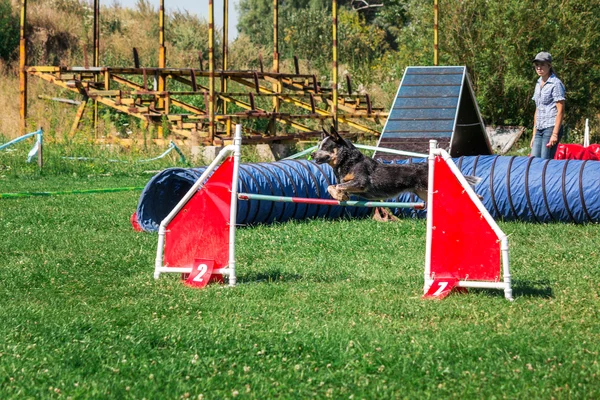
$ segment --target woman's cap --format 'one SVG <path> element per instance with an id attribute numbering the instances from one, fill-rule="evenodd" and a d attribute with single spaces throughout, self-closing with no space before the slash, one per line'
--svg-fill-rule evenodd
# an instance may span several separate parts
<path id="1" fill-rule="evenodd" d="M 532 62 L 544 62 L 551 63 L 552 61 L 552 57 L 550 53 L 541 51 L 543 52 L 539 52 L 535 57 Z"/>

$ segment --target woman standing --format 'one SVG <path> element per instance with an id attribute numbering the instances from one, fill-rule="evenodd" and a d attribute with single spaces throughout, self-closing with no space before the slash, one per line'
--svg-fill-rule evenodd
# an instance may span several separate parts
<path id="1" fill-rule="evenodd" d="M 546 52 L 539 52 L 533 61 L 535 70 L 539 77 L 532 100 L 534 100 L 536 105 L 536 109 L 534 117 L 533 135 L 530 146 L 532 148 L 531 155 L 534 157 L 540 157 L 544 159 L 553 159 L 555 155 L 558 143 L 562 135 L 562 124 L 564 116 L 565 96 L 565 87 L 558 77 L 556 76 L 552 67 L 552 56 Z"/>

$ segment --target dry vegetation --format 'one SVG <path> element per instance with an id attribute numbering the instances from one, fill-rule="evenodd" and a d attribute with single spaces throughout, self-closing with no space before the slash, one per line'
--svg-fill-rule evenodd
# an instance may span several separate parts
<path id="1" fill-rule="evenodd" d="M 51 65 L 80 66 L 85 64 L 85 57 L 91 63 L 93 51 L 93 11 L 86 1 L 56 0 L 39 0 L 28 2 L 28 65 Z M 107 66 L 133 66 L 132 48 L 137 48 L 142 66 L 158 66 L 158 10 L 146 0 L 139 0 L 133 9 L 124 8 L 117 2 L 101 8 L 100 64 Z M 166 16 L 167 67 L 199 67 L 199 52 L 203 54 L 205 68 L 208 57 L 208 22 L 186 11 L 173 11 Z M 30 76 L 28 99 L 29 127 L 42 126 L 52 136 L 61 137 L 69 132 L 77 107 L 39 99 L 39 95 L 79 99 L 76 95 Z M 11 65 L 0 64 L 0 105 L 4 111 L 0 121 L 0 135 L 11 138 L 18 136 L 19 105 L 18 62 L 17 58 Z M 259 68 L 259 54 L 262 54 L 265 69 L 272 65 L 271 49 L 254 44 L 247 36 L 239 35 L 229 46 L 229 68 L 241 70 Z M 128 118 L 111 115 L 100 120 L 99 132 L 103 134 L 117 134 L 122 128 L 118 125 Z M 387 105 L 391 94 L 379 87 L 368 87 L 375 94 L 374 101 L 384 100 Z M 216 47 L 216 61 L 218 66 L 222 61 L 222 49 L 221 32 L 217 30 Z M 318 73 L 307 60 L 300 60 L 300 68 L 303 73 Z M 280 68 L 285 72 L 293 72 L 293 60 L 282 60 Z M 13 0 L 13 7 L 16 14 L 20 6 Z M 87 114 L 83 122 L 85 131 L 86 121 L 91 117 Z M 328 84 L 328 78 L 322 76 L 321 80 Z M 132 127 L 135 134 L 142 128 Z"/>

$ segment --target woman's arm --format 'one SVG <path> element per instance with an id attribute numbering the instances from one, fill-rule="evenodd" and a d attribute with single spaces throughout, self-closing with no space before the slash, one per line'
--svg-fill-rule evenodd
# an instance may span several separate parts
<path id="1" fill-rule="evenodd" d="M 558 140 L 558 135 L 563 121 L 564 115 L 564 110 L 565 100 L 560 101 L 556 102 L 557 112 L 555 123 L 552 135 L 549 141 L 547 147 L 551 147 L 557 144 Z"/>
<path id="2" fill-rule="evenodd" d="M 530 144 L 530 148 L 534 147 L 533 146 L 534 141 L 536 133 L 536 129 L 537 113 L 537 106 L 534 113 L 534 125 L 533 127 L 532 136 Z"/>

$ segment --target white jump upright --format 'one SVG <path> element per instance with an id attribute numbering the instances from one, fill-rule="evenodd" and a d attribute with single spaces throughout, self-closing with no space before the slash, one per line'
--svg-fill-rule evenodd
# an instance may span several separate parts
<path id="1" fill-rule="evenodd" d="M 241 126 L 237 124 L 234 143 L 224 148 L 182 199 L 160 224 L 154 276 L 157 280 L 162 273 L 171 272 L 185 274 L 186 284 L 202 288 L 211 280 L 223 281 L 223 277 L 227 276 L 230 287 L 236 285 L 235 238 L 237 200 L 253 200 L 368 207 L 386 207 L 424 209 L 425 203 L 400 203 L 355 201 L 341 202 L 331 199 L 304 198 L 273 196 L 246 193 L 237 193 L 241 144 Z M 508 239 L 497 225 L 451 159 L 447 152 L 437 148 L 437 143 L 431 140 L 429 159 L 429 186 L 428 191 L 426 253 L 424 280 L 425 297 L 442 298 L 449 294 L 453 288 L 474 288 L 503 289 L 507 299 L 512 299 L 508 255 Z"/>
<path id="2" fill-rule="evenodd" d="M 430 141 L 427 217 L 426 255 L 424 275 L 424 287 L 425 297 L 443 298 L 454 288 L 483 288 L 504 290 L 505 298 L 512 300 L 511 278 L 509 265 L 508 238 L 496 223 L 446 151 L 437 148 L 437 141 Z"/>
<path id="3" fill-rule="evenodd" d="M 235 226 L 237 211 L 237 192 L 241 151 L 241 125 L 236 125 L 233 144 L 224 147 L 186 194 L 160 224 L 154 276 L 157 280 L 161 273 L 170 272 L 190 274 L 186 282 L 193 286 L 205 286 L 210 278 L 228 276 L 229 286 L 234 286 L 236 282 L 235 247 Z M 228 156 L 230 157 L 217 169 L 217 165 Z M 213 179 L 208 179 L 211 174 Z"/>

